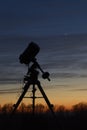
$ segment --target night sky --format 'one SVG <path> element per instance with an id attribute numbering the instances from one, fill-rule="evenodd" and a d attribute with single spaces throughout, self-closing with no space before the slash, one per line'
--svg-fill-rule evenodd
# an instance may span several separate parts
<path id="1" fill-rule="evenodd" d="M 7 35 L 5 36 L 12 35 L 26 35 L 31 36 L 56 35 L 63 34 L 82 33 L 87 33 L 87 1 L 85 0 L 72 0 L 74 1 L 66 0 L 43 0 L 45 1 L 37 0 L 7 0 L 1 0 L 0 3 L 0 36 Z"/>
<path id="2" fill-rule="evenodd" d="M 42 85 L 45 89 L 49 98 L 53 103 L 62 104 L 68 106 L 80 102 L 86 102 L 87 96 L 87 67 L 86 68 L 87 62 L 87 58 L 86 60 L 87 54 L 87 0 L 72 0 L 74 1 L 66 0 L 42 0 L 44 1 L 38 0 L 1 0 L 0 3 L 0 75 L 0 89 L 8 89 L 20 87 L 20 81 L 25 73 L 26 69 L 25 65 L 21 65 L 18 60 L 20 54 L 27 46 L 30 41 L 33 40 L 38 43 L 41 48 L 40 52 L 37 57 L 43 69 L 51 73 L 51 82 L 41 79 Z M 0 102 L 1 104 L 12 101 L 15 102 L 18 97 L 14 93 L 11 97 L 7 94 L 3 95 L 1 93 L 0 98 Z"/>

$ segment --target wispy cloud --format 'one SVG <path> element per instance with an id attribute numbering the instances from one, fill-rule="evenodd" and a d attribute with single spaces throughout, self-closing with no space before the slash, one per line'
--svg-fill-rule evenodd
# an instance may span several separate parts
<path id="1" fill-rule="evenodd" d="M 44 71 L 49 71 L 49 73 L 51 73 L 52 78 L 87 78 L 87 73 L 86 75 L 87 67 L 87 43 L 86 45 L 87 39 L 87 35 L 77 36 L 79 35 L 73 36 L 75 35 L 72 35 L 68 36 L 59 36 L 47 37 L 39 38 L 39 37 L 34 40 L 38 43 L 39 43 L 41 50 L 41 51 L 38 56 L 38 60 L 41 66 Z M 25 69 L 23 65 L 19 65 L 19 54 L 27 47 L 25 46 L 29 43 L 23 42 L 24 41 L 28 41 L 29 38 L 30 41 L 30 37 L 25 40 L 26 38 L 27 37 L 14 38 L 14 37 L 10 39 L 10 38 L 7 40 L 6 38 L 4 41 L 2 40 L 5 38 L 1 38 L 0 40 L 1 44 L 2 42 L 3 41 L 3 43 L 0 47 L 0 62 L 1 60 L 0 67 L 0 80 L 3 81 L 12 80 L 14 81 L 21 78 L 23 75 L 25 71 L 26 74 L 26 66 Z M 7 42 L 5 41 L 9 41 L 7 45 Z M 13 40 L 13 44 L 12 42 Z"/>
<path id="2" fill-rule="evenodd" d="M 68 91 L 87 91 L 87 88 L 83 88 L 77 89 L 73 88 L 75 89 L 71 89 Z"/>
<path id="3" fill-rule="evenodd" d="M 53 73 L 50 75 L 54 78 L 87 78 L 87 74 L 81 74 L 80 72 L 80 75 L 77 71 L 77 73 L 74 73 L 70 72 L 72 73 L 67 72 L 63 73 L 64 72 L 59 73 L 61 72 L 57 73 Z"/>

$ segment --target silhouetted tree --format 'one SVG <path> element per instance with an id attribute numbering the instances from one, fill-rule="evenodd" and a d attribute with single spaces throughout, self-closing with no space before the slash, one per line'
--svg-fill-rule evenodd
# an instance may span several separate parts
<path id="1" fill-rule="evenodd" d="M 5 104 L 2 108 L 2 113 L 10 113 L 12 111 L 13 105 L 11 104 Z"/>
<path id="2" fill-rule="evenodd" d="M 23 103 L 21 103 L 18 109 L 19 112 L 26 112 L 26 105 Z"/>
<path id="3" fill-rule="evenodd" d="M 73 106 L 72 109 L 75 113 L 76 112 L 87 111 L 87 103 L 82 102 L 80 103 L 79 103 Z"/>
<path id="4" fill-rule="evenodd" d="M 41 104 L 37 104 L 35 108 L 35 110 L 38 114 L 39 111 L 39 113 L 43 113 L 45 110 L 45 106 Z"/>

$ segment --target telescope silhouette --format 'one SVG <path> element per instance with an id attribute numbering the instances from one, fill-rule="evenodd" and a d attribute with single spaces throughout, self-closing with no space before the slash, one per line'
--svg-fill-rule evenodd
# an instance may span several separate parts
<path id="1" fill-rule="evenodd" d="M 27 98 L 31 98 L 32 98 L 32 111 L 34 115 L 35 111 L 35 99 L 37 98 L 41 98 L 41 97 L 37 97 L 36 98 L 35 93 L 37 89 L 36 88 L 36 84 L 38 88 L 42 95 L 42 99 L 43 98 L 44 98 L 49 108 L 53 115 L 54 113 L 53 108 L 53 104 L 51 104 L 42 87 L 39 80 L 38 79 L 39 71 L 36 69 L 39 69 L 42 73 L 42 78 L 44 79 L 48 79 L 50 82 L 50 77 L 49 79 L 50 74 L 48 72 L 44 72 L 37 61 L 37 59 L 35 58 L 39 51 L 40 51 L 40 47 L 36 44 L 37 43 L 31 42 L 21 55 L 20 54 L 19 59 L 21 64 L 26 64 L 28 66 L 28 70 L 26 75 L 24 77 L 24 84 L 23 91 L 18 100 L 16 103 L 15 105 L 14 103 L 14 108 L 12 112 L 13 113 L 15 112 L 23 98 L 25 98 L 27 97 L 24 97 L 30 86 L 31 84 L 32 86 L 32 96 Z M 29 65 L 32 61 L 32 65 L 30 67 Z"/>

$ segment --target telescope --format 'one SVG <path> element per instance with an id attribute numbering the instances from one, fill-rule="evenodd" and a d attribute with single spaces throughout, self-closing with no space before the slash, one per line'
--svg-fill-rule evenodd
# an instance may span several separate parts
<path id="1" fill-rule="evenodd" d="M 54 115 L 54 113 L 52 108 L 53 106 L 50 102 L 43 89 L 41 85 L 39 80 L 38 79 L 39 71 L 36 69 L 39 69 L 42 73 L 42 78 L 44 79 L 48 79 L 50 81 L 49 75 L 51 75 L 47 72 L 44 72 L 38 63 L 35 57 L 36 57 L 36 56 L 40 50 L 40 48 L 36 43 L 32 42 L 30 42 L 30 43 L 26 49 L 24 51 L 19 57 L 20 63 L 23 64 L 23 63 L 27 65 L 28 65 L 28 71 L 24 78 L 24 84 L 25 82 L 23 89 L 23 91 L 19 98 L 17 102 L 14 106 L 14 108 L 12 112 L 13 114 L 17 108 L 24 97 L 30 86 L 31 84 L 32 86 L 32 94 L 33 96 L 27 98 L 31 98 L 33 99 L 32 101 L 33 115 L 35 111 L 35 98 L 36 100 L 35 91 L 37 90 L 36 88 L 36 84 L 41 93 L 43 98 L 44 98 L 49 108 Z M 34 62 L 33 63 L 30 67 L 29 65 L 30 62 Z M 42 97 L 38 97 L 36 98 L 40 98 Z"/>
<path id="2" fill-rule="evenodd" d="M 36 43 L 33 42 L 29 43 L 28 47 L 24 50 L 24 51 L 19 57 L 20 63 L 23 64 L 24 63 L 25 64 L 29 64 L 29 63 L 34 61 L 35 59 L 36 54 L 37 55 L 40 50 L 40 48 Z"/>
<path id="3" fill-rule="evenodd" d="M 21 64 L 25 63 L 23 64 L 29 65 L 30 62 L 33 62 L 33 65 L 30 67 L 34 69 L 33 70 L 37 68 L 41 70 L 39 71 L 41 71 L 43 75 L 42 76 L 43 79 L 48 79 L 50 82 L 49 75 L 51 75 L 47 72 L 44 72 L 36 60 L 35 56 L 37 55 L 40 50 L 40 48 L 36 43 L 32 42 L 30 42 L 28 46 L 24 51 L 19 57 L 20 62 Z M 30 69 L 31 68 L 28 68 L 28 72 Z M 26 77 L 25 79 L 27 79 Z M 30 66 L 28 66 L 28 67 L 29 67 Z M 33 68 L 33 66 L 34 66 L 34 67 Z"/>

